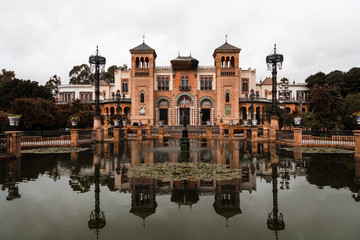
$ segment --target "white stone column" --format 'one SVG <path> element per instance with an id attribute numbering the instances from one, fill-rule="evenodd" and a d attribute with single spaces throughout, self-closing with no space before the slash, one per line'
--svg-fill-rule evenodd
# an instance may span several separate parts
<path id="1" fill-rule="evenodd" d="M 201 125 L 201 120 L 202 122 L 200 114 L 201 108 L 199 108 L 198 115 L 199 122 L 198 120 L 199 123 L 197 124 Z"/>
<path id="2" fill-rule="evenodd" d="M 156 125 L 159 125 L 159 108 L 156 108 L 156 112 L 155 116 L 156 120 Z"/>
<path id="3" fill-rule="evenodd" d="M 169 113 L 169 114 L 168 118 L 169 117 L 168 121 L 168 125 L 172 125 L 171 122 L 172 118 L 170 117 L 172 116 L 171 113 L 172 109 L 170 108 L 168 109 Z"/>
<path id="4" fill-rule="evenodd" d="M 215 124 L 214 123 L 214 108 L 211 108 L 211 125 Z"/>
<path id="5" fill-rule="evenodd" d="M 194 125 L 194 107 L 191 107 L 191 123 L 189 124 Z"/>
<path id="6" fill-rule="evenodd" d="M 178 107 L 175 107 L 175 125 L 178 125 Z"/>

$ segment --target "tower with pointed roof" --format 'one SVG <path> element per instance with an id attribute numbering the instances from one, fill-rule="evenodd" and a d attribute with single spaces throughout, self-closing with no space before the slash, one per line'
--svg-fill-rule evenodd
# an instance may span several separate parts
<path id="1" fill-rule="evenodd" d="M 213 54 L 214 60 L 216 79 L 217 79 L 216 84 L 217 94 L 216 92 L 217 106 L 217 117 L 227 121 L 233 120 L 235 123 L 239 121 L 239 100 L 240 94 L 238 90 L 240 89 L 239 74 L 240 71 L 239 66 L 239 54 L 241 49 L 230 44 L 226 40 L 224 44 L 217 48 L 215 50 Z"/>
<path id="2" fill-rule="evenodd" d="M 145 40 L 143 43 L 138 46 L 134 48 L 130 49 L 131 57 L 131 83 L 130 81 L 131 89 L 131 111 L 132 115 L 131 118 L 132 122 L 138 122 L 140 121 L 145 122 L 150 119 L 151 121 L 153 120 L 154 104 L 154 80 L 155 60 L 157 56 L 155 50 L 145 44 Z"/>

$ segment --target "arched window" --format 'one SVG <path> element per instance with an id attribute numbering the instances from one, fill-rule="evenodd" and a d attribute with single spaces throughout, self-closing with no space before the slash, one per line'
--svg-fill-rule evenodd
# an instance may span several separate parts
<path id="1" fill-rule="evenodd" d="M 128 84 L 126 80 L 124 80 L 122 86 L 122 90 L 123 94 L 124 92 L 128 92 Z"/>
<path id="2" fill-rule="evenodd" d="M 221 66 L 222 68 L 225 67 L 225 58 L 223 56 L 221 59 Z"/>
<path id="3" fill-rule="evenodd" d="M 230 92 L 231 91 L 227 90 L 225 92 L 225 102 L 228 103 L 230 102 Z"/>
<path id="4" fill-rule="evenodd" d="M 181 85 L 182 87 L 185 86 L 184 77 L 181 77 Z"/>
<path id="5" fill-rule="evenodd" d="M 208 79 L 209 78 L 205 77 L 205 90 L 209 89 L 208 88 Z"/>
<path id="6" fill-rule="evenodd" d="M 234 68 L 232 67 L 235 67 L 235 62 L 234 57 L 231 57 L 230 66 L 230 67 Z"/>
<path id="7" fill-rule="evenodd" d="M 189 80 L 187 76 L 185 79 L 185 86 L 188 87 L 189 85 Z"/>
<path id="8" fill-rule="evenodd" d="M 140 93 L 140 103 L 144 103 L 145 102 L 144 95 L 145 94 L 143 90 L 141 90 Z"/>
<path id="9" fill-rule="evenodd" d="M 200 85 L 201 90 L 204 90 L 204 78 L 202 77 L 201 76 Z"/>
<path id="10" fill-rule="evenodd" d="M 248 80 L 247 79 L 243 79 L 242 82 L 242 91 L 243 93 L 247 93 L 248 91 Z"/>
<path id="11" fill-rule="evenodd" d="M 166 90 L 169 90 L 169 79 L 170 78 L 166 77 Z"/>
<path id="12" fill-rule="evenodd" d="M 209 90 L 212 90 L 212 79 L 213 78 L 209 77 Z"/>
<path id="13" fill-rule="evenodd" d="M 141 57 L 140 62 L 140 68 L 144 68 L 144 59 L 145 58 Z"/>
<path id="14" fill-rule="evenodd" d="M 228 57 L 226 57 L 226 67 L 229 67 L 230 65 L 230 58 Z"/>
<path id="15" fill-rule="evenodd" d="M 166 78 L 162 77 L 162 90 L 165 90 L 166 86 L 165 83 L 165 79 Z"/>
<path id="16" fill-rule="evenodd" d="M 147 56 L 145 59 L 145 68 L 149 68 L 149 60 Z"/>
<path id="17" fill-rule="evenodd" d="M 158 77 L 157 82 L 157 89 L 160 90 L 161 90 L 161 77 Z"/>
<path id="18" fill-rule="evenodd" d="M 140 62 L 138 57 L 137 56 L 135 63 L 136 66 L 134 67 L 139 68 L 139 62 Z"/>

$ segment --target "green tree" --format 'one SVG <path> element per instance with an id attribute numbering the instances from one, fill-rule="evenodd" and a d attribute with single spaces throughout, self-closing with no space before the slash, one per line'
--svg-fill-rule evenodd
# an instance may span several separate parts
<path id="1" fill-rule="evenodd" d="M 313 75 L 310 75 L 309 77 L 305 79 L 306 84 L 307 82 L 307 87 L 311 89 L 313 86 L 317 85 L 321 85 L 325 84 L 325 80 L 326 76 L 323 72 L 319 72 Z"/>
<path id="2" fill-rule="evenodd" d="M 338 128 L 340 123 L 338 117 L 340 114 L 342 99 L 339 91 L 337 88 L 324 84 L 324 86 L 316 85 L 311 89 L 308 102 L 309 104 L 309 109 L 314 115 L 314 119 L 321 122 L 318 127 L 325 128 Z"/>
<path id="3" fill-rule="evenodd" d="M 5 81 L 9 80 L 13 80 L 15 78 L 15 74 L 14 71 L 7 71 L 6 69 L 2 69 L 2 72 L 0 74 L 0 84 Z"/>
<path id="4" fill-rule="evenodd" d="M 61 86 L 61 78 L 56 75 L 55 75 L 52 77 L 46 82 L 45 87 L 46 88 L 48 88 L 53 94 L 57 94 L 59 92 L 58 87 L 60 84 Z"/>
<path id="5" fill-rule="evenodd" d="M 349 93 L 356 93 L 360 92 L 360 68 L 352 68 L 346 73 L 345 74 L 345 85 Z"/>
<path id="6" fill-rule="evenodd" d="M 6 112 L 0 110 L 0 131 L 2 131 L 6 130 L 6 129 L 8 125 L 8 116 Z"/>
<path id="7" fill-rule="evenodd" d="M 52 94 L 49 89 L 42 86 L 38 84 L 38 82 L 28 80 L 24 80 L 7 78 L 0 83 L 0 109 L 7 110 L 10 105 L 10 102 L 14 101 L 17 98 L 37 98 L 37 97 L 49 100 L 53 98 Z"/>
<path id="8" fill-rule="evenodd" d="M 118 71 L 118 67 L 115 65 L 110 66 L 107 70 L 107 71 L 102 74 L 102 79 L 110 83 L 114 83 L 114 74 L 117 69 Z"/>
<path id="9" fill-rule="evenodd" d="M 357 125 L 356 120 L 355 118 L 352 118 L 349 116 L 355 112 L 356 112 L 360 111 L 360 92 L 356 93 L 358 94 L 348 94 L 345 98 L 342 105 L 342 120 L 344 124 L 346 129 L 355 129 Z"/>
<path id="10" fill-rule="evenodd" d="M 89 66 L 86 64 L 81 64 L 83 65 L 74 66 L 70 72 L 69 73 L 70 80 L 69 83 L 72 84 L 93 84 L 94 82 L 94 75 L 91 71 Z"/>
<path id="11" fill-rule="evenodd" d="M 20 128 L 25 130 L 29 130 L 46 129 L 44 130 L 53 129 L 58 129 L 61 124 L 61 119 L 59 110 L 57 106 L 54 101 L 47 100 L 39 98 L 16 98 L 11 104 L 9 109 L 12 113 L 19 114 L 22 116 L 19 123 Z"/>

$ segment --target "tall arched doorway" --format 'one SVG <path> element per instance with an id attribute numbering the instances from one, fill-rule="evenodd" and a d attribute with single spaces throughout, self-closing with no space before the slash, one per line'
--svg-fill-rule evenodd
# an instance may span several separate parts
<path id="1" fill-rule="evenodd" d="M 158 103 L 159 113 L 159 121 L 163 121 L 165 125 L 168 125 L 168 116 L 169 102 L 166 100 L 162 100 Z"/>
<path id="2" fill-rule="evenodd" d="M 212 105 L 210 100 L 205 100 L 201 102 L 201 125 L 206 125 L 207 121 L 211 121 L 211 109 Z"/>
<path id="3" fill-rule="evenodd" d="M 183 125 L 185 123 L 183 122 L 185 118 L 185 120 L 188 126 L 190 123 L 190 115 L 191 99 L 187 98 L 189 97 L 183 96 L 185 97 L 181 97 L 178 103 L 179 109 L 179 119 L 180 125 Z"/>

